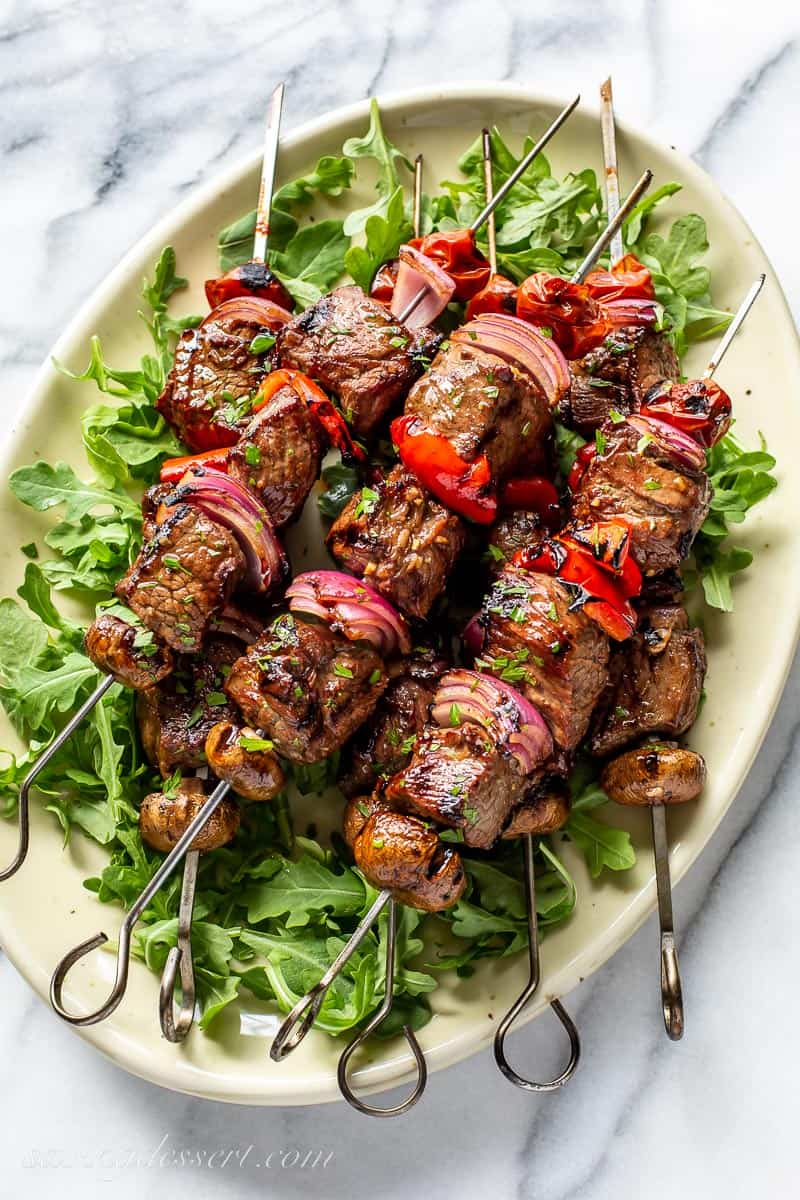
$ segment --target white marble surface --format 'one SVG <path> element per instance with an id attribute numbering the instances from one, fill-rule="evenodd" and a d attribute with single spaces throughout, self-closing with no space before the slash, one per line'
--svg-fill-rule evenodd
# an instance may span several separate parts
<path id="1" fill-rule="evenodd" d="M 796 894 L 799 672 L 797 668 L 751 777 L 701 861 L 677 890 L 676 904 L 689 1016 L 686 1040 L 674 1048 L 661 1033 L 655 990 L 655 929 L 652 922 L 569 1000 L 583 1032 L 586 1062 L 564 1094 L 538 1099 L 520 1094 L 499 1078 L 487 1053 L 432 1078 L 425 1102 L 400 1123 L 369 1123 L 343 1106 L 280 1111 L 232 1108 L 173 1095 L 122 1074 L 56 1021 L 5 961 L 0 961 L 3 1018 L 0 1024 L 0 1194 L 66 1198 L 168 1189 L 177 1200 L 192 1194 L 358 1197 L 519 1195 L 552 1199 L 794 1197 L 799 1190 L 796 1150 L 798 1031 L 792 1000 L 800 980 Z M 121 253 L 187 190 L 257 144 L 266 87 L 279 76 L 291 83 L 288 127 L 345 101 L 444 79 L 513 78 L 566 96 L 614 72 L 620 114 L 695 155 L 742 210 L 773 259 L 796 311 L 800 303 L 800 264 L 796 216 L 796 117 L 800 95 L 800 18 L 793 0 L 704 4 L 691 0 L 549 0 L 429 0 L 317 2 L 157 0 L 1 0 L 0 5 L 0 202 L 5 285 L 0 291 L 0 360 L 4 428 L 56 334 Z M 245 1150 L 224 1166 L 180 1165 L 180 1151 Z M 521 1035 L 526 1047 L 544 1047 L 551 1028 L 546 1019 Z M 323 1151 L 316 1169 L 292 1167 L 294 1149 Z"/>

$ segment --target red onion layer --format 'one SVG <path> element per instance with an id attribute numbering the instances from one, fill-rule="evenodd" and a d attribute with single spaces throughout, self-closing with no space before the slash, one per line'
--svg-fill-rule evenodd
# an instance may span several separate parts
<path id="1" fill-rule="evenodd" d="M 306 572 L 296 577 L 287 590 L 290 610 L 294 613 L 315 616 L 354 641 L 369 641 L 384 659 L 399 653 L 409 653 L 412 645 L 409 629 L 403 617 L 372 587 L 342 572 L 321 570 Z"/>
<path id="2" fill-rule="evenodd" d="M 455 284 L 449 275 L 431 259 L 409 245 L 402 245 L 399 250 L 399 262 L 396 281 L 390 308 L 392 315 L 399 319 L 412 301 L 425 288 L 426 294 L 403 322 L 408 329 L 417 329 L 432 323 L 446 307 L 455 292 Z"/>
<path id="3" fill-rule="evenodd" d="M 615 329 L 632 326 L 646 326 L 654 323 L 657 315 L 657 304 L 654 299 L 626 299 L 608 300 L 603 302 L 604 310 L 606 315 Z"/>
<path id="4" fill-rule="evenodd" d="M 498 746 L 503 747 L 516 759 L 523 773 L 527 776 L 551 755 L 553 747 L 551 734 L 540 713 L 526 698 L 509 685 L 491 676 L 464 669 L 455 669 L 442 676 L 435 695 L 431 712 L 434 721 L 443 728 L 469 721 L 481 727 Z"/>
<path id="5" fill-rule="evenodd" d="M 282 547 L 275 534 L 268 513 L 252 492 L 238 480 L 216 471 L 187 473 L 174 495 L 202 510 L 208 517 L 222 525 L 233 533 L 245 557 L 247 570 L 247 583 L 252 590 L 265 594 L 288 576 L 289 566 Z"/>
<path id="6" fill-rule="evenodd" d="M 706 450 L 693 438 L 672 424 L 653 417 L 635 415 L 627 418 L 628 423 L 642 436 L 648 437 L 673 459 L 677 465 L 696 472 L 704 469 L 706 461 Z"/>
<path id="7" fill-rule="evenodd" d="M 570 374 L 567 360 L 552 338 L 543 337 L 533 326 L 514 316 L 496 313 L 484 313 L 450 335 L 450 340 L 472 346 L 494 354 L 531 375 L 545 396 L 551 409 L 556 407 L 567 393 L 570 386 Z"/>

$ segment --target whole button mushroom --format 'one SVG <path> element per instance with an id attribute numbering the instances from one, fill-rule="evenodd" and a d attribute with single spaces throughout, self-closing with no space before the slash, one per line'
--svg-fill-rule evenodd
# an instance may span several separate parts
<path id="1" fill-rule="evenodd" d="M 202 781 L 191 777 L 180 781 L 173 793 L 154 793 L 147 796 L 141 804 L 139 819 L 140 832 L 144 841 L 153 848 L 165 853 L 171 850 L 196 816 L 207 799 Z M 238 830 L 240 822 L 239 808 L 235 801 L 229 797 L 222 802 L 191 844 L 190 850 L 205 852 L 219 848 L 232 840 Z"/>
<path id="2" fill-rule="evenodd" d="M 601 774 L 601 785 L 609 798 L 624 805 L 645 806 L 678 804 L 695 799 L 701 792 L 706 780 L 706 765 L 702 756 L 673 742 L 645 743 L 639 748 L 624 753 L 606 765 Z"/>
<path id="3" fill-rule="evenodd" d="M 244 799 L 253 802 L 269 801 L 281 792 L 285 784 L 285 776 L 278 760 L 272 749 L 272 743 L 250 728 L 242 728 L 229 721 L 222 721 L 213 726 L 206 738 L 205 749 L 209 766 L 218 778 L 230 784 L 234 791 Z"/>

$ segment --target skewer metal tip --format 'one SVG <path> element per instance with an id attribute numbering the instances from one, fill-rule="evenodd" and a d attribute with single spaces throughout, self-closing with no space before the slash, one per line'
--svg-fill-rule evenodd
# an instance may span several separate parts
<path id="1" fill-rule="evenodd" d="M 723 337 L 718 345 L 703 374 L 704 379 L 711 379 L 724 357 L 761 291 L 766 281 L 766 273 L 761 273 L 751 286 L 738 309 L 734 315 Z"/>

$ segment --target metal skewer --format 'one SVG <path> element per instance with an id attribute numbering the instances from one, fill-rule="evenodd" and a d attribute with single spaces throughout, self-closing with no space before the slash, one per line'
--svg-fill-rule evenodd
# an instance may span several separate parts
<path id="1" fill-rule="evenodd" d="M 593 267 L 602 253 L 620 229 L 627 217 L 650 186 L 654 175 L 649 169 L 644 172 L 635 185 L 624 202 L 599 236 L 578 268 L 571 278 L 572 283 L 582 283 Z"/>
<path id="2" fill-rule="evenodd" d="M 185 859 L 178 922 L 178 944 L 170 950 L 163 970 L 159 994 L 159 1013 L 162 1032 L 169 1042 L 178 1043 L 184 1040 L 190 1031 L 194 1020 L 196 992 L 191 939 L 193 914 L 200 854 L 195 850 L 189 850 Z M 178 976 L 180 974 L 181 1002 L 176 1015 L 175 998 Z"/>
<path id="3" fill-rule="evenodd" d="M 494 1040 L 494 1054 L 497 1065 L 506 1078 L 517 1087 L 534 1092 L 547 1092 L 557 1090 L 568 1082 L 577 1068 L 580 1057 L 580 1040 L 576 1026 L 560 1001 L 556 999 L 550 1000 L 550 1006 L 567 1032 L 570 1043 L 570 1058 L 562 1073 L 548 1082 L 536 1082 L 525 1079 L 508 1064 L 505 1049 L 505 1039 L 513 1024 L 536 993 L 540 983 L 540 954 L 535 892 L 534 848 L 532 834 L 527 834 L 522 838 L 528 933 L 529 979 L 527 985 L 498 1025 Z"/>
<path id="4" fill-rule="evenodd" d="M 107 934 L 101 932 L 85 940 L 65 954 L 56 967 L 51 980 L 50 995 L 51 1003 L 58 1015 L 71 1024 L 82 1027 L 100 1022 L 113 1013 L 123 998 L 127 984 L 130 961 L 132 931 L 137 921 L 151 900 L 180 864 L 194 840 L 231 790 L 230 785 L 222 781 L 217 786 L 126 914 L 120 930 L 117 953 L 117 967 L 114 985 L 106 1001 L 98 1008 L 88 1013 L 76 1014 L 67 1010 L 62 999 L 63 986 L 68 972 L 82 958 L 108 941 Z"/>
<path id="5" fill-rule="evenodd" d="M 620 205 L 620 197 L 614 109 L 611 76 L 600 87 L 601 102 L 601 126 L 605 174 L 605 187 L 607 216 L 610 221 L 616 216 Z M 610 257 L 612 268 L 624 255 L 622 233 L 620 228 L 611 240 L 610 249 Z"/>
<path id="6" fill-rule="evenodd" d="M 469 232 L 474 234 L 489 218 L 511 189 L 572 113 L 580 101 L 579 94 L 554 120 L 539 140 L 520 161 L 515 169 L 481 211 L 469 227 Z M 428 289 L 424 286 L 409 302 L 397 319 L 400 323 L 406 322 L 428 293 Z"/>
<path id="7" fill-rule="evenodd" d="M 666 1033 L 675 1042 L 683 1037 L 685 1023 L 681 979 L 674 930 L 666 805 L 655 803 L 650 806 L 652 839 L 655 867 L 660 934 L 662 1006 Z M 762 273 L 754 281 L 736 312 L 703 373 L 702 379 L 711 379 L 723 359 L 764 285 L 766 276 Z"/>
<path id="8" fill-rule="evenodd" d="M 493 170 L 491 140 L 489 128 L 482 128 L 482 142 L 485 194 L 487 203 L 492 200 L 494 192 L 493 181 Z M 491 273 L 493 277 L 497 272 L 496 227 L 495 213 L 493 209 L 489 216 L 487 226 L 488 252 Z"/>
<path id="9" fill-rule="evenodd" d="M 285 85 L 281 81 L 272 93 L 265 132 L 264 152 L 257 209 L 252 261 L 265 264 L 270 228 L 271 206 L 275 180 L 283 100 Z"/>

